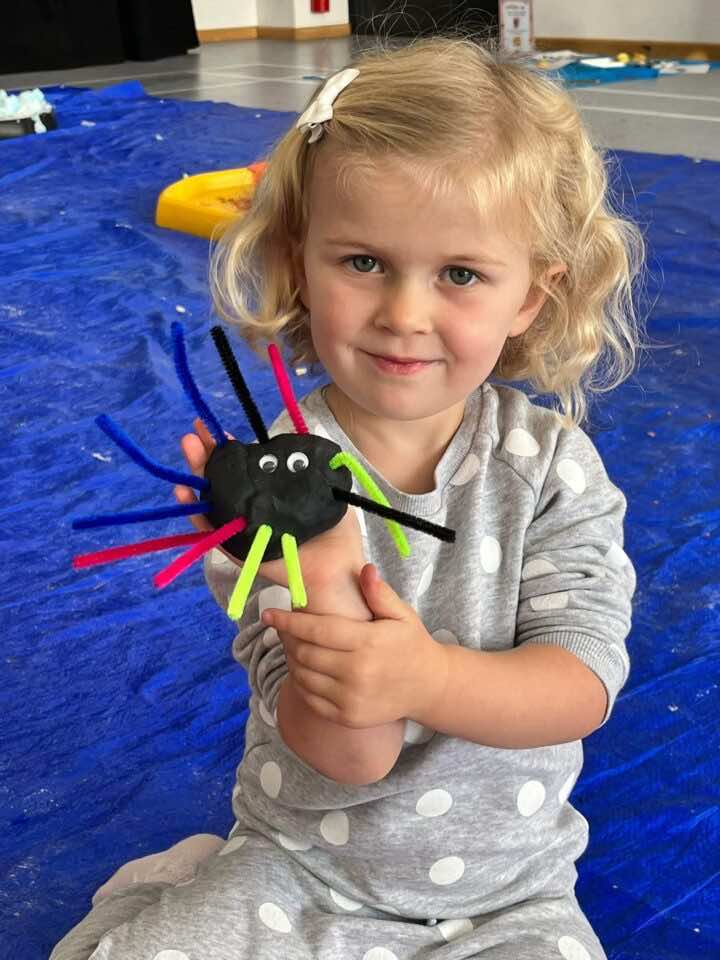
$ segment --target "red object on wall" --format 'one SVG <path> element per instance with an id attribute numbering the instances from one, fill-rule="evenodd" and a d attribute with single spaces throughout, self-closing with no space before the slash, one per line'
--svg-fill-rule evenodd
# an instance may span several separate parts
<path id="1" fill-rule="evenodd" d="M 311 13 L 325 13 L 329 12 L 330 8 L 330 0 L 311 0 Z"/>

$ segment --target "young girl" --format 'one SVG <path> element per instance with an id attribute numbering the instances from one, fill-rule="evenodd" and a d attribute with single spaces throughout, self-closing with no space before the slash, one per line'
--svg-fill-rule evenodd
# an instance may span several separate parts
<path id="1" fill-rule="evenodd" d="M 93 912 L 55 948 L 51 960 L 268 960 L 275 957 L 329 960 L 602 960 L 606 954 L 575 898 L 576 863 L 588 844 L 588 823 L 568 802 L 583 761 L 582 739 L 606 723 L 630 669 L 626 647 L 636 575 L 623 547 L 624 496 L 611 481 L 585 431 L 588 391 L 609 389 L 630 375 L 641 339 L 632 304 L 632 280 L 642 267 L 643 243 L 639 230 L 610 209 L 606 173 L 568 94 L 532 68 L 463 39 L 433 38 L 392 50 L 367 51 L 328 81 L 273 151 L 249 213 L 225 236 L 213 261 L 216 308 L 260 352 L 267 339 L 284 339 L 295 362 L 320 360 L 331 380 L 300 403 L 309 431 L 328 437 L 359 459 L 394 507 L 457 530 L 454 545 L 408 529 L 411 558 L 399 557 L 382 518 L 349 508 L 341 524 L 299 549 L 309 605 L 292 611 L 283 560 L 264 563 L 238 626 L 232 653 L 248 671 L 252 690 L 245 749 L 232 799 L 236 823 L 228 838 L 191 838 L 176 849 L 125 867 L 96 897 Z M 224 610 L 237 579 L 238 565 L 218 550 L 206 562 L 207 583 Z M 201 474 L 214 441 L 197 420 L 197 432 L 182 439 L 190 467 Z M 490 382 L 491 374 L 559 398 L 561 412 L 535 404 L 518 388 Z M 269 432 L 294 432 L 285 412 Z M 190 488 L 177 488 L 178 500 L 192 500 Z"/>

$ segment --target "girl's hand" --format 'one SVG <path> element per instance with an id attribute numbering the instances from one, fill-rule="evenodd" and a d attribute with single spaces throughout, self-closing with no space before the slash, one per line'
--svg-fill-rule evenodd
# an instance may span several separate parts
<path id="1" fill-rule="evenodd" d="M 303 577 L 306 586 L 320 587 L 331 584 L 333 579 L 350 571 L 359 572 L 365 561 L 359 524 L 353 507 L 348 506 L 344 517 L 336 526 L 301 545 L 298 550 Z M 193 423 L 196 433 L 185 434 L 181 440 L 181 449 L 190 470 L 195 476 L 204 476 L 205 466 L 216 444 L 214 439 L 200 418 L 196 418 Z M 272 582 L 289 587 L 284 558 L 261 563 L 258 573 Z M 182 504 L 194 503 L 198 500 L 193 489 L 182 484 L 174 487 L 175 498 Z M 213 528 L 204 515 L 199 514 L 188 518 L 198 531 L 212 532 Z M 220 550 L 235 564 L 241 568 L 243 562 L 236 559 L 220 546 Z"/>
<path id="2" fill-rule="evenodd" d="M 402 600 L 390 586 L 382 580 L 374 564 L 366 564 L 361 571 L 359 584 L 371 617 L 370 623 L 339 615 L 272 608 L 263 611 L 262 622 L 275 628 L 283 639 L 290 675 L 299 695 L 318 716 L 335 723 L 358 729 L 380 726 L 407 718 L 418 719 L 442 701 L 450 667 L 448 647 L 432 637 L 411 605 Z"/>

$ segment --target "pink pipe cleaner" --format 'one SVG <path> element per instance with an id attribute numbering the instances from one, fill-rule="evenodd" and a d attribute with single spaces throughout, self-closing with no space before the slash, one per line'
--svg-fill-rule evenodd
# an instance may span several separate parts
<path id="1" fill-rule="evenodd" d="M 275 376 L 283 401 L 294 424 L 296 432 L 300 434 L 307 434 L 309 431 L 295 399 L 291 384 L 286 372 L 281 356 L 275 344 L 269 344 L 267 348 L 273 368 Z"/>
<path id="2" fill-rule="evenodd" d="M 106 549 L 101 551 L 77 556 L 72 561 L 73 568 L 79 569 L 152 552 L 160 551 L 174 547 L 197 543 L 202 541 L 207 534 L 201 533 L 177 535 L 153 539 Z"/>
<path id="3" fill-rule="evenodd" d="M 212 548 L 245 529 L 248 521 L 243 517 L 238 517 L 214 531 L 207 534 L 201 534 L 202 538 L 165 568 L 158 572 L 153 578 L 153 582 L 158 589 L 162 589 L 170 583 L 181 573 Z"/>

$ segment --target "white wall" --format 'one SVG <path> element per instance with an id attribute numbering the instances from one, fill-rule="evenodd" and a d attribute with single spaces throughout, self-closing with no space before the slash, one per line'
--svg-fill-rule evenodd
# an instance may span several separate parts
<path id="1" fill-rule="evenodd" d="M 533 7 L 534 34 L 538 37 L 563 37 L 652 40 L 681 42 L 714 43 L 720 42 L 720 0 L 579 0 L 534 0 Z"/>
<path id="2" fill-rule="evenodd" d="M 720 43 L 720 0 L 534 0 L 533 8 L 534 30 L 536 36 L 611 38 L 707 43 Z M 202 30 L 261 25 L 301 28 L 349 22 L 348 0 L 331 0 L 331 12 L 327 14 L 311 14 L 309 0 L 192 0 L 197 29 Z"/>
<path id="3" fill-rule="evenodd" d="M 258 26 L 279 27 L 294 27 L 294 17 L 293 0 L 258 0 Z"/>
<path id="4" fill-rule="evenodd" d="M 295 28 L 317 27 L 330 25 L 345 24 L 349 23 L 349 15 L 348 0 L 331 0 L 330 5 L 331 9 L 329 13 L 323 14 L 311 14 L 309 0 L 293 0 L 295 23 Z"/>
<path id="5" fill-rule="evenodd" d="M 263 7 L 270 0 L 192 0 L 192 6 L 197 30 L 205 30 L 256 26 L 258 22 L 258 4 Z"/>
<path id="6" fill-rule="evenodd" d="M 204 30 L 252 26 L 286 27 L 297 28 L 343 24 L 349 23 L 348 0 L 330 0 L 331 12 L 323 14 L 311 14 L 309 0 L 192 0 L 197 30 Z"/>

